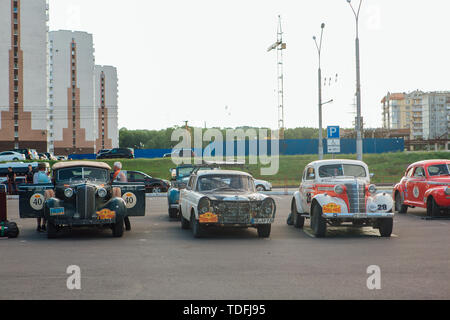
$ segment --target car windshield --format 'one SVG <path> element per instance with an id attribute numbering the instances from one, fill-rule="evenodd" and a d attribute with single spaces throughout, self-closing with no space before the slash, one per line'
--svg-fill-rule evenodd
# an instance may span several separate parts
<path id="1" fill-rule="evenodd" d="M 108 171 L 104 169 L 99 168 L 85 167 L 72 167 L 74 168 L 59 169 L 57 179 L 59 181 L 69 181 L 69 182 L 73 181 L 82 180 L 97 181 L 106 182 L 108 175 Z"/>
<path id="2" fill-rule="evenodd" d="M 324 165 L 319 168 L 319 175 L 321 178 L 330 177 L 367 177 L 366 171 L 364 167 L 359 165 L 343 164 L 336 164 L 334 165 Z"/>
<path id="3" fill-rule="evenodd" d="M 430 176 L 437 176 L 450 175 L 450 166 L 447 164 L 439 164 L 437 165 L 433 165 L 428 167 L 428 172 Z"/>
<path id="4" fill-rule="evenodd" d="M 181 168 L 178 168 L 178 176 L 181 178 L 188 176 L 190 176 L 194 168 L 192 167 L 185 167 Z"/>
<path id="5" fill-rule="evenodd" d="M 251 177 L 244 175 L 209 175 L 200 176 L 197 183 L 197 190 L 202 192 L 227 191 L 244 191 L 255 192 L 255 188 L 253 180 Z"/>

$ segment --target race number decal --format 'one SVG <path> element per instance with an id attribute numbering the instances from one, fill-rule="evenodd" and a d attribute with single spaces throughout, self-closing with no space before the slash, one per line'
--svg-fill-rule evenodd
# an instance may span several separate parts
<path id="1" fill-rule="evenodd" d="M 44 205 L 44 196 L 41 194 L 35 193 L 37 194 L 32 195 L 29 202 L 30 202 L 30 204 L 31 208 L 37 211 L 39 211 L 43 209 Z"/>
<path id="2" fill-rule="evenodd" d="M 415 198 L 418 198 L 419 196 L 419 189 L 416 185 L 413 190 L 413 194 Z"/>
<path id="3" fill-rule="evenodd" d="M 129 210 L 130 209 L 136 206 L 137 199 L 134 193 L 130 192 L 126 192 L 122 197 L 126 204 L 126 206 Z"/>

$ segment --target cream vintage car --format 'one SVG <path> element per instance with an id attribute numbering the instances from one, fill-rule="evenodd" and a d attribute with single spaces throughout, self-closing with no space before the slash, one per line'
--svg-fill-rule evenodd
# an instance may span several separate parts
<path id="1" fill-rule="evenodd" d="M 293 196 L 291 204 L 291 213 L 288 219 L 287 223 L 301 229 L 304 224 L 305 218 L 311 220 L 311 227 L 316 237 L 325 237 L 327 225 L 336 226 L 353 226 L 357 227 L 370 226 L 377 228 L 383 237 L 390 237 L 393 227 L 393 201 L 391 196 L 386 193 L 378 193 L 376 186 L 370 183 L 370 176 L 368 167 L 363 161 L 349 160 L 324 160 L 313 162 L 307 165 L 303 173 L 301 184 L 298 191 Z"/>
<path id="2" fill-rule="evenodd" d="M 270 236 L 271 229 L 271 225 L 274 221 L 276 210 L 275 201 L 270 197 L 257 192 L 255 186 L 253 177 L 245 172 L 224 170 L 203 170 L 201 171 L 194 171 L 190 177 L 186 188 L 181 190 L 180 195 L 181 225 L 183 229 L 191 229 L 194 237 L 201 237 L 204 235 L 206 228 L 214 226 L 229 227 L 253 227 L 257 229 L 259 237 L 266 238 Z"/>

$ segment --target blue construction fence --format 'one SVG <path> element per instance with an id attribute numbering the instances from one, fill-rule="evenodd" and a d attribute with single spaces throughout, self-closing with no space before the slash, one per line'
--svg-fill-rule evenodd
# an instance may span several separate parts
<path id="1" fill-rule="evenodd" d="M 260 151 L 264 152 L 265 150 L 267 155 L 272 155 L 272 142 L 268 140 L 266 141 L 246 141 L 244 146 L 241 142 L 223 142 L 222 153 L 226 155 L 234 151 L 234 154 L 242 155 L 245 152 L 245 156 L 254 155 L 259 155 Z M 363 139 L 363 153 L 368 154 L 403 152 L 405 148 L 404 138 L 383 139 L 375 138 L 373 139 Z M 318 153 L 318 139 L 304 139 L 302 140 L 285 140 L 279 141 L 279 155 L 309 155 Z M 172 149 L 135 149 L 135 158 L 151 159 L 154 158 L 162 158 L 164 154 L 171 153 Z M 341 152 L 337 154 L 356 154 L 356 139 L 341 139 Z M 194 149 L 195 155 L 208 155 L 215 156 L 216 150 L 212 144 L 203 149 Z M 96 158 L 96 154 L 73 154 L 68 157 L 74 160 L 92 160 Z M 327 141 L 325 138 L 323 142 L 324 150 L 324 154 L 328 154 L 327 149 Z"/>

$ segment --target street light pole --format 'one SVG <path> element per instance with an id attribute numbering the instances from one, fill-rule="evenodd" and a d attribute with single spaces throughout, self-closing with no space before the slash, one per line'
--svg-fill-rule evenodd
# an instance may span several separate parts
<path id="1" fill-rule="evenodd" d="M 357 82 L 356 86 L 357 108 L 356 131 L 357 136 L 356 141 L 357 159 L 362 161 L 363 157 L 363 147 L 361 127 L 362 127 L 361 118 L 361 94 L 360 71 L 360 56 L 359 33 L 359 16 L 362 3 L 362 0 L 360 0 L 357 12 L 353 7 L 351 3 L 351 0 L 347 0 L 355 16 L 356 22 L 356 37 L 355 41 L 356 55 L 356 82 Z"/>
<path id="2" fill-rule="evenodd" d="M 318 53 L 319 62 L 318 75 L 318 92 L 319 98 L 318 96 L 319 103 L 318 101 L 319 119 L 319 135 L 318 148 L 319 160 L 323 160 L 323 140 L 322 117 L 322 86 L 321 63 L 321 54 L 322 44 L 323 32 L 325 25 L 323 22 L 321 25 L 321 30 L 320 43 L 318 44 L 315 36 L 314 35 L 313 39 L 315 42 Z"/>

